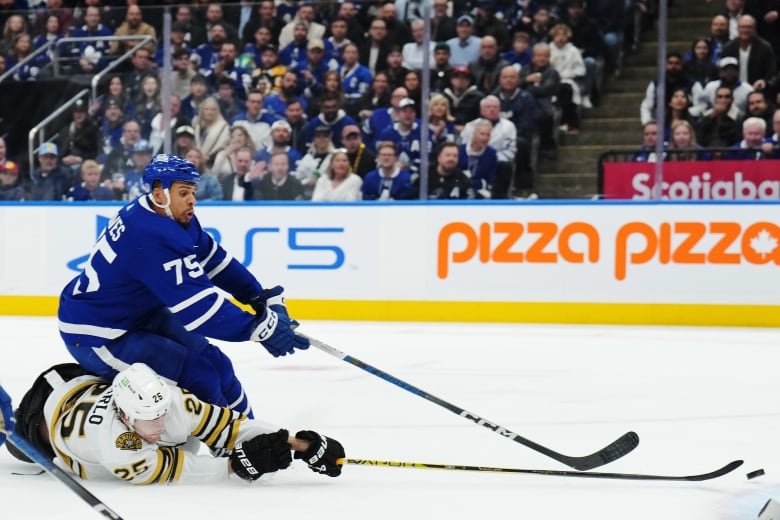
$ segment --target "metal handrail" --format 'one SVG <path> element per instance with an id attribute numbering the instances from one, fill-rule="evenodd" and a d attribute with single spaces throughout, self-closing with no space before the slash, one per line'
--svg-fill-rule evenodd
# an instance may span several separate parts
<path id="1" fill-rule="evenodd" d="M 4 72 L 0 77 L 0 83 L 9 77 L 11 77 L 15 71 L 44 52 L 47 52 L 55 43 L 56 45 L 57 40 L 51 40 L 44 45 L 35 50 L 35 51 L 12 67 Z"/>
<path id="2" fill-rule="evenodd" d="M 89 89 L 83 89 L 75 95 L 36 125 L 28 132 L 28 152 L 29 168 L 32 173 L 34 166 L 34 152 L 35 146 L 34 144 L 36 135 L 44 126 L 64 112 L 83 96 L 89 93 Z"/>
<path id="3" fill-rule="evenodd" d="M 125 36 L 105 36 L 83 37 L 64 37 L 56 41 L 57 45 L 57 55 L 59 59 L 59 46 L 64 43 L 81 42 L 112 41 L 141 40 L 141 44 L 144 44 L 154 39 L 149 35 L 138 36 L 129 35 Z M 57 63 L 55 63 L 55 74 L 59 76 L 59 68 Z"/>

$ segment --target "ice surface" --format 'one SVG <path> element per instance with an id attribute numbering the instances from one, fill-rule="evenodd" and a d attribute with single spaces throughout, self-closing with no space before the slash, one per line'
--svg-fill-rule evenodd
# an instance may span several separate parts
<path id="1" fill-rule="evenodd" d="M 238 480 L 212 485 L 133 487 L 120 482 L 88 481 L 84 485 L 127 520 L 157 518 L 380 519 L 486 518 L 636 520 L 754 519 L 767 498 L 780 499 L 780 413 L 777 378 L 780 355 L 780 330 L 771 329 L 323 322 L 306 322 L 300 330 L 424 390 L 560 452 L 579 456 L 596 451 L 629 429 L 638 432 L 642 441 L 634 453 L 595 471 L 671 474 L 707 472 L 737 458 L 746 464 L 730 475 L 703 483 L 609 481 L 543 476 L 347 466 L 339 479 L 312 474 L 299 460 L 289 469 L 250 485 Z M 260 347 L 249 343 L 221 345 L 229 353 L 252 401 L 256 415 L 290 429 L 315 429 L 339 439 L 353 458 L 544 469 L 569 469 L 561 464 L 472 423 L 443 408 L 316 349 L 275 360 Z M 58 336 L 54 318 L 0 318 L 0 380 L 17 402 L 40 370 L 71 359 Z M 15 461 L 4 449 L 0 451 L 0 511 L 31 518 L 100 518 L 89 507 L 60 483 L 45 475 L 33 476 L 35 467 Z M 763 467 L 767 475 L 748 481 L 745 473 Z"/>

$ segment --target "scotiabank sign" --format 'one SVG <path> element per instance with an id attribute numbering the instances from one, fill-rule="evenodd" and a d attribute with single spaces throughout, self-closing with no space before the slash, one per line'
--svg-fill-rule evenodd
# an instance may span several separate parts
<path id="1" fill-rule="evenodd" d="M 671 161 L 663 163 L 663 171 L 662 198 L 669 200 L 780 200 L 780 160 L 737 160 L 733 161 Z M 601 192 L 606 199 L 620 199 L 651 200 L 655 176 L 655 163 L 637 162 L 604 162 Z"/>

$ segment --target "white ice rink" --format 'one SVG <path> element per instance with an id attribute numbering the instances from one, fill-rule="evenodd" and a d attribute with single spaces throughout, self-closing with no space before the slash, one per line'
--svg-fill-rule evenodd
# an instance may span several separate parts
<path id="1" fill-rule="evenodd" d="M 710 471 L 738 458 L 746 463 L 728 476 L 705 482 L 658 482 L 610 481 L 546 476 L 346 466 L 338 480 L 316 475 L 296 460 L 291 468 L 250 485 L 237 479 L 211 486 L 134 487 L 118 482 L 85 482 L 85 486 L 127 520 L 156 518 L 219 519 L 474 519 L 699 520 L 754 519 L 767 498 L 780 499 L 780 330 L 771 329 L 306 322 L 300 330 L 426 391 L 564 454 L 583 455 L 597 450 L 631 429 L 642 439 L 636 451 L 596 471 L 682 475 Z M 290 429 L 315 429 L 341 440 L 349 457 L 451 464 L 564 470 L 568 467 L 472 423 L 439 406 L 316 349 L 275 360 L 260 347 L 249 343 L 225 346 L 252 401 L 256 415 Z M 0 318 L 0 380 L 17 402 L 39 372 L 54 363 L 70 361 L 51 318 Z M 5 449 L 0 450 L 0 517 L 85 519 L 101 517 L 56 480 L 45 475 L 31 476 L 35 467 L 15 461 Z M 767 475 L 748 481 L 746 472 L 764 467 Z"/>

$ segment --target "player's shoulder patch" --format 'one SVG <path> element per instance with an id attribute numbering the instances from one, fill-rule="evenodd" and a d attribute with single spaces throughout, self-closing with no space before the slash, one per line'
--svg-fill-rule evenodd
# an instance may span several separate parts
<path id="1" fill-rule="evenodd" d="M 140 437 L 134 432 L 124 432 L 118 436 L 115 442 L 116 447 L 121 450 L 131 450 L 136 451 L 141 449 L 142 445 L 142 441 Z"/>

